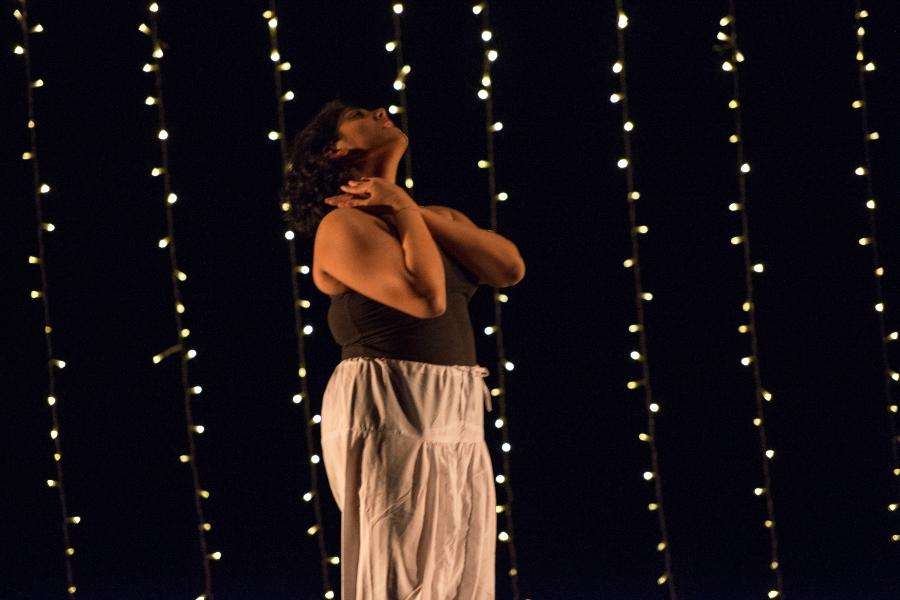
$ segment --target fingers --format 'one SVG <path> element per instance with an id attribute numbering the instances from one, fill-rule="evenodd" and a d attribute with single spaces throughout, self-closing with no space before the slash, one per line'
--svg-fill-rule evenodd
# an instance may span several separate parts
<path id="1" fill-rule="evenodd" d="M 348 193 L 345 193 L 325 198 L 324 203 L 334 206 L 355 206 L 368 204 L 368 200 L 354 196 Z"/>

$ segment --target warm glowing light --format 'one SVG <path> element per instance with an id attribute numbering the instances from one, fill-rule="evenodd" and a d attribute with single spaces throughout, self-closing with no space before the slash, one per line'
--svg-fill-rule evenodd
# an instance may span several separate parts
<path id="1" fill-rule="evenodd" d="M 397 42 L 393 40 L 389 41 L 385 44 L 385 50 L 388 52 L 392 52 L 396 49 L 397 45 Z"/>
<path id="2" fill-rule="evenodd" d="M 753 265 L 753 271 L 759 273 L 765 272 L 764 271 L 764 266 L 761 262 L 757 264 Z"/>
<path id="3" fill-rule="evenodd" d="M 631 121 L 626 121 L 623 125 L 624 130 L 629 132 L 633 130 L 634 126 L 633 122 Z"/>
<path id="4" fill-rule="evenodd" d="M 48 184 L 42 184 L 40 187 L 40 193 L 41 193 L 45 194 L 49 192 L 51 188 Z"/>
<path id="5" fill-rule="evenodd" d="M 473 5 L 472 10 L 473 14 L 478 15 L 483 11 L 484 5 L 482 4 L 475 4 L 477 5 Z"/>
<path id="6" fill-rule="evenodd" d="M 159 9 L 158 3 L 154 2 L 155 3 L 150 4 L 148 8 L 149 12 L 157 13 Z"/>
<path id="7" fill-rule="evenodd" d="M 749 163 L 743 163 L 740 167 L 740 171 L 743 173 L 749 173 L 751 169 Z"/>
<path id="8" fill-rule="evenodd" d="M 305 325 L 303 329 L 304 336 L 305 335 L 310 335 L 313 331 L 313 327 L 310 325 Z"/>
<path id="9" fill-rule="evenodd" d="M 628 25 L 629 20 L 625 13 L 620 12 L 618 14 L 617 27 L 620 29 L 625 29 Z"/>
<path id="10" fill-rule="evenodd" d="M 480 89 L 477 94 L 479 98 L 480 99 L 484 100 L 488 98 L 489 94 L 489 92 L 485 89 Z"/>
<path id="11" fill-rule="evenodd" d="M 289 230 L 284 233 L 284 235 L 285 239 L 289 240 L 293 240 L 295 237 L 294 231 Z"/>
<path id="12" fill-rule="evenodd" d="M 495 478 L 496 483 L 500 484 L 504 484 L 506 477 L 502 474 L 498 474 Z"/>
<path id="13" fill-rule="evenodd" d="M 504 424 L 504 420 L 501 418 L 499 418 L 495 420 L 494 424 L 495 428 L 500 429 L 502 428 Z"/>
<path id="14" fill-rule="evenodd" d="M 275 131 L 270 131 L 268 134 L 268 139 L 273 141 L 277 140 L 281 137 L 280 136 L 279 132 Z"/>
<path id="15" fill-rule="evenodd" d="M 402 3 L 395 3 L 392 8 L 394 13 L 400 15 L 398 14 L 402 14 L 404 8 Z"/>
<path id="16" fill-rule="evenodd" d="M 655 413 L 659 412 L 660 408 L 659 404 L 654 403 L 650 403 L 649 408 L 650 412 Z"/>
<path id="17" fill-rule="evenodd" d="M 722 70 L 725 71 L 732 71 L 733 69 L 733 65 L 728 61 L 724 61 L 722 64 Z"/>
<path id="18" fill-rule="evenodd" d="M 501 446 L 501 450 L 506 453 L 510 452 L 511 448 L 511 445 L 508 443 L 503 443 Z"/>
<path id="19" fill-rule="evenodd" d="M 169 193 L 167 197 L 167 203 L 171 205 L 176 203 L 178 198 L 176 194 L 174 193 Z"/>
<path id="20" fill-rule="evenodd" d="M 167 140 L 169 136 L 168 132 L 164 129 L 160 129 L 158 133 L 158 139 L 163 140 Z"/>
<path id="21" fill-rule="evenodd" d="M 617 93 L 612 93 L 609 98 L 611 103 L 617 103 L 622 99 L 621 95 Z"/>
<path id="22" fill-rule="evenodd" d="M 652 480 L 654 476 L 654 472 L 647 471 L 643 473 L 643 478 L 648 481 Z"/>
<path id="23" fill-rule="evenodd" d="M 487 51 L 487 56 L 490 62 L 495 62 L 498 57 L 498 52 L 492 49 Z"/>
<path id="24" fill-rule="evenodd" d="M 622 158 L 617 161 L 617 166 L 621 169 L 623 169 L 627 167 L 629 163 L 627 158 Z"/>
<path id="25" fill-rule="evenodd" d="M 18 55 L 20 55 L 24 54 L 24 49 L 22 46 L 18 45 L 14 48 L 14 53 Z"/>
<path id="26" fill-rule="evenodd" d="M 503 531 L 501 531 L 498 535 L 498 537 L 499 541 L 503 542 L 507 542 L 508 541 L 510 536 L 507 532 Z"/>
<path id="27" fill-rule="evenodd" d="M 489 30 L 486 30 L 482 31 L 481 36 L 482 40 L 486 42 L 490 41 L 492 38 L 492 32 Z"/>
<path id="28" fill-rule="evenodd" d="M 621 72 L 623 70 L 623 66 L 621 62 L 617 61 L 612 65 L 612 71 L 617 74 Z"/>
<path id="29" fill-rule="evenodd" d="M 272 50 L 270 54 L 270 60 L 277 63 L 280 59 L 280 54 L 278 50 Z"/>

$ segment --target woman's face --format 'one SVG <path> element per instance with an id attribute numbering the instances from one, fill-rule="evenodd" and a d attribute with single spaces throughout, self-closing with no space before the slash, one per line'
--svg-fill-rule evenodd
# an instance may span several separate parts
<path id="1" fill-rule="evenodd" d="M 384 108 L 379 108 L 371 110 L 355 107 L 350 107 L 344 111 L 338 122 L 338 128 L 339 140 L 337 146 L 348 150 L 369 151 L 384 149 L 396 146 L 400 143 L 407 144 L 406 135 L 393 124 Z"/>

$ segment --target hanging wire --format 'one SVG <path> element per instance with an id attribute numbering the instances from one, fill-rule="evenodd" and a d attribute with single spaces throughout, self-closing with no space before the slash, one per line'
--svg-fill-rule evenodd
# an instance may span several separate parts
<path id="1" fill-rule="evenodd" d="M 51 191 L 50 185 L 41 181 L 38 155 L 34 89 L 45 86 L 42 79 L 33 79 L 31 59 L 30 34 L 42 32 L 43 28 L 40 24 L 30 25 L 26 0 L 18 0 L 19 8 L 14 11 L 14 15 L 20 26 L 22 43 L 14 48 L 14 53 L 24 58 L 28 118 L 27 125 L 31 148 L 23 154 L 21 159 L 31 161 L 34 202 L 36 211 L 38 256 L 29 256 L 28 263 L 38 266 L 42 288 L 30 292 L 31 299 L 40 299 L 42 303 L 44 325 L 43 329 L 47 359 L 48 392 L 47 399 L 51 414 L 52 427 L 50 434 L 54 447 L 55 479 L 47 479 L 48 487 L 56 489 L 59 501 L 64 554 L 64 562 L 68 596 L 74 598 L 77 590 L 74 580 L 72 558 L 75 551 L 71 541 L 69 525 L 80 523 L 80 516 L 69 515 L 63 472 L 56 374 L 56 370 L 64 368 L 66 363 L 54 355 L 50 313 L 48 276 L 46 268 L 46 257 L 45 234 L 55 231 L 55 227 L 52 223 L 44 221 L 42 196 Z"/>
<path id="2" fill-rule="evenodd" d="M 734 130 L 728 141 L 736 146 L 739 200 L 729 205 L 729 211 L 740 213 L 742 233 L 731 238 L 731 245 L 742 245 L 745 270 L 745 283 L 746 299 L 742 305 L 742 311 L 747 313 L 748 324 L 741 324 L 737 330 L 742 334 L 750 334 L 751 355 L 742 357 L 741 364 L 752 368 L 755 390 L 756 417 L 752 421 L 758 432 L 763 484 L 753 489 L 754 496 L 764 497 L 767 517 L 762 523 L 768 532 L 770 545 L 770 567 L 774 581 L 766 596 L 771 599 L 783 597 L 783 578 L 778 555 L 778 541 L 769 461 L 774 459 L 775 453 L 768 444 L 764 403 L 772 403 L 773 395 L 763 387 L 758 352 L 756 306 L 754 300 L 753 273 L 764 273 L 764 265 L 760 263 L 752 264 L 747 209 L 747 175 L 752 169 L 745 159 L 739 79 L 739 66 L 746 59 L 738 47 L 734 0 L 729 0 L 729 14 L 720 19 L 719 26 L 728 30 L 717 33 L 719 43 L 715 48 L 724 56 L 721 69 L 732 76 L 732 97 L 727 104 L 734 114 Z"/>
<path id="3" fill-rule="evenodd" d="M 643 472 L 643 478 L 654 483 L 654 501 L 648 504 L 648 509 L 656 513 L 660 539 L 655 549 L 663 555 L 663 573 L 657 577 L 657 585 L 666 585 L 670 600 L 676 600 L 677 596 L 672 567 L 672 560 L 665 516 L 658 450 L 656 443 L 656 415 L 662 408 L 653 400 L 650 373 L 644 303 L 652 300 L 652 293 L 645 292 L 641 276 L 639 252 L 640 235 L 648 233 L 648 226 L 637 224 L 636 207 L 640 195 L 634 185 L 634 165 L 631 140 L 631 133 L 635 126 L 629 115 L 629 99 L 625 63 L 625 31 L 630 21 L 624 10 L 622 0 L 616 0 L 617 38 L 617 59 L 611 68 L 619 83 L 619 90 L 610 96 L 611 102 L 620 106 L 623 132 L 624 156 L 618 160 L 618 167 L 626 173 L 626 200 L 628 205 L 629 225 L 632 253 L 631 257 L 624 262 L 624 267 L 632 269 L 634 282 L 637 323 L 629 325 L 628 332 L 637 334 L 640 351 L 631 351 L 631 358 L 641 366 L 641 380 L 627 382 L 627 389 L 643 388 L 647 420 L 647 432 L 638 434 L 639 440 L 647 443 L 650 451 L 651 470 Z"/>
<path id="4" fill-rule="evenodd" d="M 889 511 L 896 513 L 900 504 L 900 440 L 896 420 L 899 409 L 893 398 L 892 382 L 900 381 L 900 374 L 889 367 L 888 343 L 897 341 L 899 336 L 897 330 L 887 334 L 884 295 L 881 280 L 884 274 L 878 247 L 876 208 L 872 170 L 870 142 L 880 139 L 878 131 L 871 131 L 869 125 L 868 102 L 866 87 L 866 75 L 876 70 L 875 62 L 865 58 L 864 39 L 866 32 L 862 22 L 869 16 L 868 10 L 862 9 L 860 0 L 855 1 L 855 21 L 857 48 L 856 58 L 858 75 L 859 98 L 853 101 L 852 108 L 860 110 L 863 144 L 864 164 L 856 167 L 855 174 L 864 178 L 866 202 L 870 231 L 868 236 L 859 239 L 859 245 L 870 247 L 874 276 L 876 302 L 875 306 L 878 322 L 882 359 L 884 392 L 890 436 L 893 484 L 892 499 L 887 506 Z M 900 542 L 900 529 L 895 520 L 890 538 L 891 542 Z"/>
<path id="5" fill-rule="evenodd" d="M 298 362 L 297 372 L 301 392 L 293 396 L 293 403 L 302 405 L 303 409 L 309 471 L 310 489 L 303 495 L 303 500 L 312 505 L 314 524 L 307 528 L 307 535 L 316 536 L 320 557 L 320 573 L 324 598 L 329 600 L 335 597 L 330 582 L 329 565 L 339 565 L 339 556 L 330 556 L 327 551 L 319 490 L 319 467 L 320 459 L 315 442 L 314 429 L 320 422 L 320 416 L 311 414 L 310 400 L 302 403 L 302 399 L 309 399 L 304 334 L 312 329 L 304 323 L 301 308 L 310 308 L 310 301 L 301 298 L 297 274 L 308 275 L 310 271 L 307 265 L 298 266 L 296 243 L 293 232 L 289 230 L 285 234 L 288 244 L 291 284 Z M 290 63 L 281 59 L 278 42 L 278 16 L 275 0 L 270 0 L 263 17 L 267 21 L 270 43 L 270 59 L 273 63 L 274 89 L 276 102 L 277 128 L 269 133 L 269 140 L 278 140 L 283 178 L 290 166 L 288 153 L 284 104 L 295 97 L 292 91 L 283 91 L 282 73 L 291 69 Z M 289 202 L 281 205 L 282 212 L 290 210 Z"/>
<path id="6" fill-rule="evenodd" d="M 510 579 L 513 600 L 519 600 L 518 559 L 516 548 L 513 518 L 513 493 L 510 463 L 510 437 L 507 413 L 505 370 L 512 371 L 514 364 L 507 359 L 504 347 L 502 320 L 502 306 L 509 298 L 497 288 L 493 289 L 494 308 L 494 325 L 487 329 L 495 337 L 497 354 L 497 383 L 490 394 L 497 399 L 499 416 L 495 421 L 495 427 L 500 430 L 501 442 L 502 472 L 496 476 L 497 483 L 501 485 L 505 495 L 505 501 L 497 505 L 498 515 L 503 515 L 504 523 L 497 537 L 507 548 L 509 563 L 508 575 Z M 494 134 L 503 129 L 502 123 L 494 120 L 492 66 L 499 56 L 493 45 L 493 32 L 490 21 L 489 4 L 485 1 L 472 6 L 473 15 L 480 16 L 480 34 L 484 47 L 481 86 L 477 94 L 485 107 L 486 159 L 479 161 L 478 167 L 487 172 L 488 194 L 490 206 L 490 231 L 498 232 L 497 202 L 509 199 L 505 192 L 498 193 L 495 156 Z"/>
<path id="7" fill-rule="evenodd" d="M 174 228 L 174 205 L 179 199 L 172 189 L 167 141 L 169 136 L 166 124 L 163 96 L 161 63 L 166 45 L 160 40 L 157 15 L 159 10 L 159 4 L 154 2 L 148 6 L 150 27 L 143 23 L 137 28 L 149 37 L 152 43 L 151 62 L 144 65 L 143 71 L 154 74 L 155 95 L 146 97 L 145 105 L 157 107 L 161 165 L 152 169 L 151 175 L 155 177 L 162 176 L 166 215 L 167 235 L 159 241 L 159 248 L 168 248 L 171 271 L 171 286 L 174 305 L 174 320 L 177 343 L 152 358 L 155 364 L 176 353 L 180 360 L 180 370 L 188 452 L 179 456 L 181 462 L 189 465 L 194 492 L 194 506 L 196 511 L 198 536 L 204 579 L 204 591 L 196 600 L 213 600 L 211 568 L 210 561 L 221 559 L 221 552 L 209 552 L 206 533 L 211 529 L 211 524 L 205 519 L 203 501 L 209 497 L 209 492 L 202 488 L 196 458 L 195 436 L 204 432 L 204 427 L 195 423 L 192 412 L 193 397 L 203 392 L 201 386 L 190 384 L 188 361 L 196 356 L 196 351 L 187 347 L 186 338 L 191 334 L 184 326 L 182 315 L 186 309 L 182 301 L 180 285 L 188 277 L 178 268 Z"/>
<path id="8" fill-rule="evenodd" d="M 394 38 L 386 43 L 385 48 L 388 52 L 394 54 L 396 61 L 396 75 L 392 86 L 398 93 L 399 106 L 391 105 L 388 110 L 392 114 L 400 114 L 402 131 L 409 135 L 408 107 L 406 95 L 406 79 L 412 68 L 404 62 L 401 23 L 400 16 L 404 10 L 404 5 L 399 2 L 392 2 L 392 15 Z M 408 147 L 404 155 L 404 185 L 408 190 L 412 190 L 414 183 L 412 172 L 411 148 Z"/>

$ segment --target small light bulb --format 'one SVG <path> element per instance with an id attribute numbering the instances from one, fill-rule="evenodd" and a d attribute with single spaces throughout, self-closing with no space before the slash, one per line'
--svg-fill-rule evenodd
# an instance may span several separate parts
<path id="1" fill-rule="evenodd" d="M 749 163 L 743 163 L 740 167 L 740 171 L 743 173 L 749 173 L 751 169 Z"/>
<path id="2" fill-rule="evenodd" d="M 275 131 L 270 131 L 268 134 L 268 139 L 273 141 L 277 140 L 281 137 L 280 136 L 279 132 Z"/>
<path id="3" fill-rule="evenodd" d="M 622 158 L 617 161 L 617 166 L 621 169 L 623 169 L 627 167 L 629 163 L 627 159 L 628 158 Z"/>
<path id="4" fill-rule="evenodd" d="M 277 63 L 280 59 L 280 54 L 278 50 L 273 49 L 270 53 L 270 60 Z"/>
<path id="5" fill-rule="evenodd" d="M 163 140 L 164 140 L 168 139 L 169 135 L 167 131 L 165 129 L 161 129 L 158 133 L 158 139 Z"/>
<path id="6" fill-rule="evenodd" d="M 498 474 L 495 478 L 496 483 L 500 484 L 504 484 L 506 477 L 502 474 Z"/>
<path id="7" fill-rule="evenodd" d="M 178 198 L 176 194 L 174 193 L 169 193 L 167 197 L 167 203 L 171 205 L 176 203 Z"/>
<path id="8" fill-rule="evenodd" d="M 389 41 L 385 44 L 385 50 L 388 52 L 392 52 L 396 49 L 397 45 L 397 42 L 393 40 Z"/>
<path id="9" fill-rule="evenodd" d="M 289 230 L 284 233 L 284 235 L 285 239 L 289 240 L 293 240 L 295 236 L 294 232 L 290 230 Z"/>
<path id="10" fill-rule="evenodd" d="M 404 8 L 402 3 L 395 3 L 392 8 L 394 13 L 400 15 L 398 14 L 402 14 Z"/>
<path id="11" fill-rule="evenodd" d="M 621 72 L 623 70 L 623 66 L 621 62 L 617 61 L 612 65 L 612 72 L 617 74 Z"/>
<path id="12" fill-rule="evenodd" d="M 511 448 L 511 445 L 508 443 L 503 443 L 501 446 L 501 450 L 506 453 L 510 452 Z"/>
<path id="13" fill-rule="evenodd" d="M 487 90 L 485 89 L 480 89 L 477 94 L 480 99 L 484 100 L 488 98 L 489 94 Z"/>
<path id="14" fill-rule="evenodd" d="M 40 193 L 44 194 L 48 193 L 51 189 L 49 185 L 45 183 L 40 186 Z"/>
<path id="15" fill-rule="evenodd" d="M 492 49 L 487 51 L 487 56 L 490 62 L 495 62 L 498 57 L 498 52 Z"/>
<path id="16" fill-rule="evenodd" d="M 495 420 L 494 424 L 495 428 L 499 429 L 503 427 L 505 421 L 501 418 L 499 418 Z"/>
<path id="17" fill-rule="evenodd" d="M 292 402 L 295 404 L 300 404 L 302 401 L 302 394 L 296 394 L 292 396 Z"/>
<path id="18" fill-rule="evenodd" d="M 473 14 L 477 15 L 481 13 L 485 5 L 481 4 L 475 4 L 477 5 L 473 5 L 472 10 Z"/>
<path id="19" fill-rule="evenodd" d="M 24 54 L 24 49 L 22 46 L 18 45 L 14 48 L 14 53 L 18 55 L 20 55 Z"/>
<path id="20" fill-rule="evenodd" d="M 621 95 L 617 93 L 612 93 L 609 98 L 611 103 L 617 103 L 622 99 Z"/>
<path id="21" fill-rule="evenodd" d="M 492 32 L 489 30 L 485 30 L 481 32 L 481 37 L 484 42 L 489 42 L 492 38 Z"/>
<path id="22" fill-rule="evenodd" d="M 313 331 L 313 327 L 310 325 L 305 325 L 303 329 L 303 334 L 306 335 L 310 335 Z"/>

